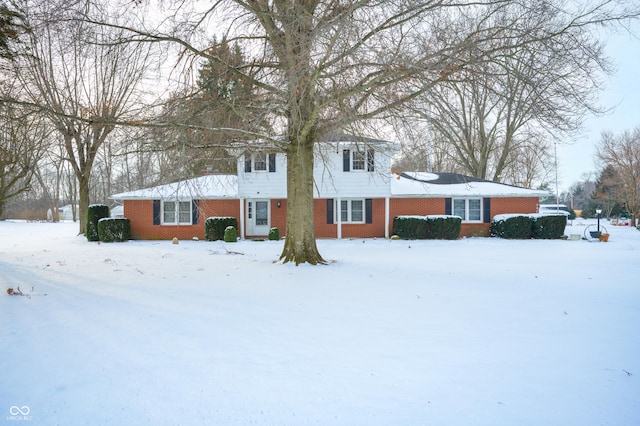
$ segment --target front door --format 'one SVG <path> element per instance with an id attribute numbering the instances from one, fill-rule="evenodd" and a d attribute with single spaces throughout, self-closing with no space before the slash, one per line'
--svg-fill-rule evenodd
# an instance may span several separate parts
<path id="1" fill-rule="evenodd" d="M 247 234 L 251 236 L 264 236 L 268 235 L 270 228 L 270 215 L 269 200 L 247 200 Z"/>

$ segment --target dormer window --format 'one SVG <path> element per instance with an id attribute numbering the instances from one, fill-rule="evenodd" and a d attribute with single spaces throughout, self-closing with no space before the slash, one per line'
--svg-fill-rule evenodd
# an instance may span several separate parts
<path id="1" fill-rule="evenodd" d="M 374 172 L 374 149 L 358 150 L 351 150 L 345 149 L 343 152 L 343 171 L 347 172 L 352 171 L 361 171 Z"/>
<path id="2" fill-rule="evenodd" d="M 276 172 L 276 153 L 245 153 L 244 163 L 244 167 L 245 173 L 258 172 Z"/>

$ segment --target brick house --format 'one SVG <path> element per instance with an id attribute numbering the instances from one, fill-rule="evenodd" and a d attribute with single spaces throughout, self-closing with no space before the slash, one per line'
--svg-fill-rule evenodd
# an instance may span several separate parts
<path id="1" fill-rule="evenodd" d="M 384 141 L 340 135 L 329 141 L 317 143 L 314 171 L 314 212 L 317 238 L 347 238 L 388 237 L 392 234 L 393 218 L 402 215 L 455 215 L 463 218 L 461 236 L 488 236 L 490 221 L 495 215 L 509 213 L 534 213 L 538 211 L 539 198 L 547 192 L 496 183 L 453 173 L 394 173 L 391 169 L 392 156 L 397 152 L 397 145 Z M 238 159 L 237 175 L 208 175 L 160 186 L 113 195 L 111 199 L 123 203 L 125 216 L 131 220 L 132 237 L 141 239 L 204 238 L 204 221 L 213 216 L 232 216 L 238 219 L 240 236 L 244 238 L 265 237 L 272 227 L 277 227 L 282 235 L 286 235 L 286 217 L 287 199 L 285 154 L 264 148 L 241 154 Z"/>

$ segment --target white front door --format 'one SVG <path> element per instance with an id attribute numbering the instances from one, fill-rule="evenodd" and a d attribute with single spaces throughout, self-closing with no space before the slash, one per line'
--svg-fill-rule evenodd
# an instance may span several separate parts
<path id="1" fill-rule="evenodd" d="M 270 204 L 269 200 L 247 200 L 247 234 L 251 236 L 264 236 L 268 235 L 270 228 Z"/>

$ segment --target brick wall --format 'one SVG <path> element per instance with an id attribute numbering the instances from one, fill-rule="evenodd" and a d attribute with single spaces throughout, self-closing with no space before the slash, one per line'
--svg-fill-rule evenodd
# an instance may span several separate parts
<path id="1" fill-rule="evenodd" d="M 198 224 L 192 225 L 153 225 L 153 200 L 124 200 L 124 213 L 125 217 L 129 218 L 131 223 L 131 233 L 133 238 L 149 240 L 164 239 L 171 239 L 175 237 L 182 240 L 196 237 L 200 239 L 205 239 L 205 222 L 208 217 L 217 216 L 226 216 L 235 217 L 239 220 L 239 200 L 199 200 L 199 211 Z"/>
<path id="2" fill-rule="evenodd" d="M 153 225 L 153 202 L 149 200 L 124 200 L 125 217 L 130 218 L 132 237 L 142 239 L 169 239 L 176 237 L 180 239 L 205 238 L 204 225 L 206 218 L 213 216 L 227 216 L 236 217 L 240 221 L 239 200 L 199 200 L 199 223 L 195 225 Z M 411 199 L 397 198 L 390 200 L 389 229 L 392 234 L 393 217 L 404 215 L 445 215 L 445 198 L 433 198 Z M 373 217 L 373 224 L 342 224 L 342 238 L 360 238 L 385 237 L 385 200 L 382 198 L 372 199 Z M 518 198 L 491 198 L 491 218 L 497 214 L 516 213 L 535 213 L 538 207 L 538 198 L 522 197 Z M 314 204 L 314 220 L 317 238 L 337 238 L 337 224 L 327 224 L 327 199 L 315 199 Z M 281 236 L 286 236 L 286 219 L 287 199 L 272 199 L 271 204 L 271 227 L 278 227 Z M 461 236 L 489 236 L 489 223 L 480 224 L 462 224 Z M 279 201 L 280 207 L 276 206 Z"/>

